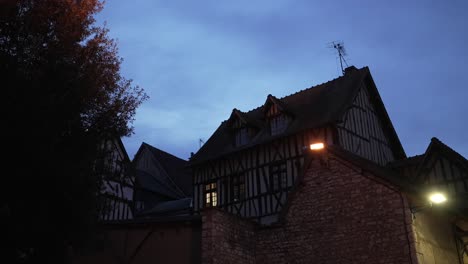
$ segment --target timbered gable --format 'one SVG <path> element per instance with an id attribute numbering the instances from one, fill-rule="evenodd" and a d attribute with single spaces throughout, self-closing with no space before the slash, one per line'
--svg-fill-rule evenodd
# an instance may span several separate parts
<path id="1" fill-rule="evenodd" d="M 433 138 L 422 160 L 417 169 L 416 180 L 423 183 L 428 188 L 444 192 L 450 197 L 455 197 L 459 196 L 468 199 L 468 161 L 463 157 L 441 142 L 437 138 Z"/>
<path id="2" fill-rule="evenodd" d="M 365 68 L 365 73 L 357 86 L 357 90 L 351 95 L 352 101 L 345 105 L 345 109 L 336 124 L 340 146 L 349 151 L 374 162 L 381 165 L 385 165 L 396 160 L 405 159 L 406 155 L 399 139 L 386 110 L 369 70 Z M 346 69 L 348 75 L 359 70 L 353 67 Z"/>
<path id="3" fill-rule="evenodd" d="M 412 182 L 415 186 L 419 186 L 422 192 L 427 193 L 436 192 L 440 192 L 447 196 L 450 201 L 452 208 L 456 208 L 464 210 L 468 210 L 468 161 L 462 156 L 436 138 L 432 138 L 430 143 L 424 154 L 391 163 L 389 167 L 397 171 L 403 176 Z"/>
<path id="4" fill-rule="evenodd" d="M 342 121 L 337 123 L 337 128 L 340 145 L 345 149 L 365 158 L 373 161 L 381 165 L 385 165 L 389 162 L 394 161 L 396 156 L 393 151 L 391 142 L 389 139 L 389 134 L 383 124 L 383 119 L 376 110 L 375 104 L 369 94 L 367 85 L 363 83 L 353 101 L 341 118 Z"/>
<path id="5" fill-rule="evenodd" d="M 98 148 L 98 159 L 95 166 L 95 172 L 99 176 L 102 183 L 100 193 L 100 206 L 99 219 L 105 221 L 120 220 L 124 220 L 133 218 L 133 199 L 134 177 L 130 170 L 130 161 L 125 149 L 120 138 L 108 137 L 102 140 Z"/>

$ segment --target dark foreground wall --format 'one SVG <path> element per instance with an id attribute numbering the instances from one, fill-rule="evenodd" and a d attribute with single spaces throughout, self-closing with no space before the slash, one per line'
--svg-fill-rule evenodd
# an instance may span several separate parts
<path id="1" fill-rule="evenodd" d="M 77 264 L 86 263 L 130 263 L 135 264 L 156 263 L 160 264 L 171 263 L 201 263 L 201 228 L 199 219 L 189 219 L 183 220 L 179 219 L 162 221 L 160 220 L 146 220 L 138 222 L 131 222 L 115 224 L 107 224 L 102 227 L 102 238 L 97 249 L 86 253 L 75 253 L 72 262 Z"/>

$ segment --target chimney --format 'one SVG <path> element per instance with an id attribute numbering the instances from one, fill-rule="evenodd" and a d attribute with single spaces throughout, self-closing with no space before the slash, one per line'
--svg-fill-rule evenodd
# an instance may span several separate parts
<path id="1" fill-rule="evenodd" d="M 345 75 L 348 75 L 354 72 L 358 71 L 358 69 L 354 66 L 350 66 L 346 68 L 345 69 Z"/>

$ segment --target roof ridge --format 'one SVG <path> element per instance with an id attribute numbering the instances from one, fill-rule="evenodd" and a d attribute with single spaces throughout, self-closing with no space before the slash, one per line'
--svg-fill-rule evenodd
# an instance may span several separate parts
<path id="1" fill-rule="evenodd" d="M 330 83 L 342 78 L 346 77 L 344 76 L 340 76 L 333 79 L 316 85 L 300 90 L 288 95 L 279 98 L 273 95 L 269 94 L 279 100 L 282 100 L 299 94 L 302 93 L 310 91 L 312 89 L 316 88 L 320 86 L 323 86 Z M 262 105 L 253 109 L 246 112 L 245 113 L 247 114 L 264 106 Z"/>
<path id="2" fill-rule="evenodd" d="M 279 100 L 282 100 L 298 94 L 301 93 L 309 91 L 312 89 L 328 84 L 337 80 L 346 77 L 344 76 L 339 76 L 333 79 L 316 85 L 300 90 L 288 95 L 279 98 L 271 94 L 268 94 L 267 97 L 270 96 L 271 96 Z M 261 105 L 245 112 L 235 108 L 233 110 L 235 109 L 239 111 L 244 114 L 248 114 L 259 109 L 263 107 L 263 105 Z M 221 122 L 221 124 L 222 124 L 230 119 L 226 119 Z"/>
<path id="3" fill-rule="evenodd" d="M 179 159 L 179 160 L 187 162 L 187 160 L 185 160 L 174 155 L 158 148 L 151 145 L 145 142 L 142 143 L 156 150 L 175 158 Z"/>
<path id="4" fill-rule="evenodd" d="M 305 88 L 301 90 L 297 91 L 293 93 L 277 99 L 281 100 L 304 92 L 309 91 L 314 88 L 328 84 L 337 80 L 346 76 L 340 76 L 331 80 L 315 85 L 308 88 Z"/>

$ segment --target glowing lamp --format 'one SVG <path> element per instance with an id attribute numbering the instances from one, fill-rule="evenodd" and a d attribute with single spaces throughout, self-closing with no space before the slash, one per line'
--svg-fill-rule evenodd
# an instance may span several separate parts
<path id="1" fill-rule="evenodd" d="M 320 150 L 324 148 L 324 144 L 322 143 L 315 143 L 310 145 L 310 149 L 315 151 Z"/>
<path id="2" fill-rule="evenodd" d="M 434 193 L 429 196 L 429 199 L 432 203 L 439 204 L 444 202 L 448 199 L 441 193 Z"/>
<path id="3" fill-rule="evenodd" d="M 428 199 L 429 201 L 424 205 L 420 206 L 416 206 L 410 207 L 411 212 L 413 213 L 413 217 L 418 212 L 428 208 L 432 208 L 433 204 L 441 204 L 447 201 L 447 197 L 442 193 L 438 192 L 434 192 L 434 193 L 429 194 Z"/>

